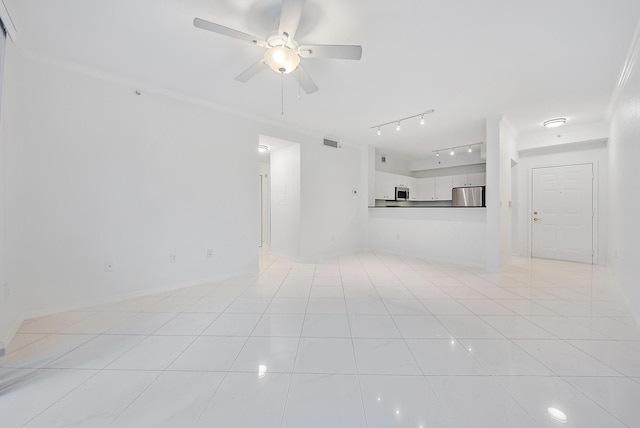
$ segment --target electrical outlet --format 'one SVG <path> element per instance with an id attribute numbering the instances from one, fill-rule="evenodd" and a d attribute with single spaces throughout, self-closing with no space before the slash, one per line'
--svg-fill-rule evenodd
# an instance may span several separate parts
<path id="1" fill-rule="evenodd" d="M 105 261 L 105 272 L 113 272 L 114 270 L 114 266 L 113 262 L 109 261 Z"/>
<path id="2" fill-rule="evenodd" d="M 169 256 L 169 262 L 172 263 L 176 263 L 177 261 L 177 257 L 175 253 L 171 253 Z"/>
<path id="3" fill-rule="evenodd" d="M 207 249 L 207 258 L 212 258 L 214 253 L 213 254 L 213 249 Z"/>

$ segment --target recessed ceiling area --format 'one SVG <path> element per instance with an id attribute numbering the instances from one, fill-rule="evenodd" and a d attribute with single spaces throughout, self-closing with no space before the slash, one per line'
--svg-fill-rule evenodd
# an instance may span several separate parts
<path id="1" fill-rule="evenodd" d="M 263 54 L 264 49 L 195 28 L 191 22 L 198 17 L 265 38 L 278 30 L 279 0 L 240 0 L 228 1 L 196 0 L 117 0 L 96 3 L 79 0 L 35 1 L 5 0 L 19 34 L 18 45 L 26 51 L 129 79 L 148 89 L 159 88 L 214 103 L 231 110 L 277 122 L 349 144 L 369 144 L 406 159 L 430 157 L 434 149 L 484 141 L 485 118 L 505 114 L 521 136 L 541 131 L 543 121 L 556 117 L 569 117 L 566 128 L 606 122 L 606 113 L 640 15 L 640 2 L 621 0 L 602 2 L 577 0 L 522 2 L 504 0 L 443 2 L 360 0 L 307 0 L 296 38 L 308 43 L 363 45 L 362 61 L 320 60 L 306 59 L 303 64 L 320 89 L 311 95 L 299 94 L 298 84 L 293 76 L 284 76 L 284 115 L 280 114 L 281 75 L 266 71 L 244 84 L 233 79 Z M 434 108 L 436 113 L 425 117 L 425 124 L 410 123 L 397 133 L 393 128 L 379 136 L 371 126 Z"/>

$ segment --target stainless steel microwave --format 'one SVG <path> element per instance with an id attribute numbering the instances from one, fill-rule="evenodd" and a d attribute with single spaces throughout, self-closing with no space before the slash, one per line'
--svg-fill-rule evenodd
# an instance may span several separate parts
<path id="1" fill-rule="evenodd" d="M 395 200 L 398 201 L 405 201 L 409 200 L 409 189 L 404 187 L 396 187 L 395 190 Z"/>

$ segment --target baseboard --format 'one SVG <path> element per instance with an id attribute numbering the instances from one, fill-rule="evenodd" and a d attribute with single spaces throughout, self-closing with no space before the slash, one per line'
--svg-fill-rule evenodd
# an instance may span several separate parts
<path id="1" fill-rule="evenodd" d="M 483 263 L 477 263 L 461 261 L 460 259 L 452 259 L 432 257 L 425 256 L 424 254 L 407 252 L 396 252 L 376 249 L 374 248 L 370 248 L 365 251 L 383 254 L 392 255 L 415 258 L 422 260 L 426 262 L 443 263 L 451 264 L 456 265 L 462 267 L 477 268 L 486 269 L 486 265 Z"/>
<path id="2" fill-rule="evenodd" d="M 173 291 L 210 282 L 222 281 L 226 279 L 247 275 L 251 275 L 257 273 L 256 269 L 245 270 L 240 271 L 178 283 L 156 288 L 143 290 L 130 293 L 119 294 L 103 298 L 87 300 L 66 305 L 61 305 L 53 307 L 31 311 L 27 311 L 24 316 L 23 320 L 42 317 L 70 311 L 79 310 L 135 298 L 148 296 L 160 293 Z"/>
<path id="3" fill-rule="evenodd" d="M 0 342 L 0 358 L 5 357 L 9 345 L 17 333 L 25 318 L 21 317 L 15 322 L 13 326 L 8 332 L 5 338 L 5 342 Z"/>

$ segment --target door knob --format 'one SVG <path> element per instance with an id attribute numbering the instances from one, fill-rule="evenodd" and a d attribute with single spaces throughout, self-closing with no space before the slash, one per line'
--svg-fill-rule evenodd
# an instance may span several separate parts
<path id="1" fill-rule="evenodd" d="M 533 220 L 535 222 L 541 221 L 541 219 L 536 217 L 534 217 Z"/>

